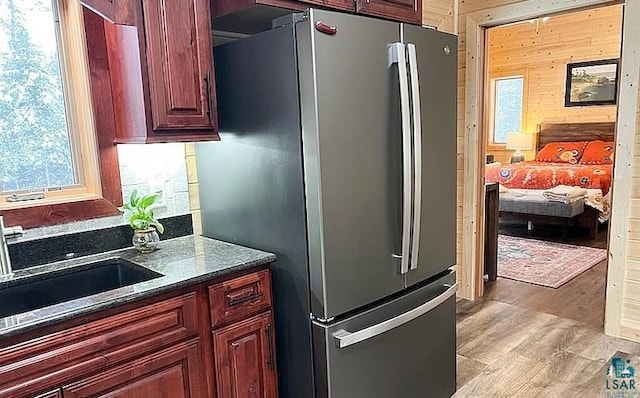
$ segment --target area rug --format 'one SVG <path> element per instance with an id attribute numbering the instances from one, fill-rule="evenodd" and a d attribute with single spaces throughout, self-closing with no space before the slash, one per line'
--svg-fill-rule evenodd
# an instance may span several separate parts
<path id="1" fill-rule="evenodd" d="M 498 276 L 556 289 L 607 258 L 607 250 L 601 249 L 522 238 L 503 235 L 498 236 Z"/>

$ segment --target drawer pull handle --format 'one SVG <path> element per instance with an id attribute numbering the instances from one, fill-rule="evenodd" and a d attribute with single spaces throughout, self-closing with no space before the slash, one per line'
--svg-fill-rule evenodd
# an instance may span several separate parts
<path id="1" fill-rule="evenodd" d="M 261 298 L 263 295 L 263 293 L 255 293 L 244 297 L 236 299 L 237 298 L 230 298 L 229 303 L 229 307 L 235 306 L 250 301 Z"/>
<path id="2" fill-rule="evenodd" d="M 265 331 L 267 336 L 268 342 L 268 358 L 267 363 L 271 371 L 274 371 L 274 357 L 273 346 L 272 339 L 273 341 L 272 330 L 272 326 L 270 322 L 267 326 Z"/>

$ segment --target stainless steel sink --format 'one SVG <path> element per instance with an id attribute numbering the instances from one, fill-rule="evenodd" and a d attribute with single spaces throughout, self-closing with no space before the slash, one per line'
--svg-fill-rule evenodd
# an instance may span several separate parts
<path id="1" fill-rule="evenodd" d="M 121 258 L 113 258 L 87 264 L 82 266 L 42 274 L 20 280 L 10 281 L 0 286 L 0 317 L 5 317 L 49 306 L 78 298 L 100 293 L 164 276 L 161 274 Z"/>

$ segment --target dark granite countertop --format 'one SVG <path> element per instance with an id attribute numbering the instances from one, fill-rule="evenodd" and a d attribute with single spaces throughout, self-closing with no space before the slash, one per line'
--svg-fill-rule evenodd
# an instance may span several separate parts
<path id="1" fill-rule="evenodd" d="M 122 249 L 70 260 L 57 262 L 17 271 L 11 280 L 0 283 L 0 288 L 16 283 L 15 281 L 31 276 L 62 269 L 66 269 L 109 258 L 120 257 L 160 273 L 162 277 L 86 297 L 80 298 L 43 308 L 3 318 L 0 316 L 0 339 L 88 314 L 104 310 L 130 302 L 219 277 L 270 262 L 275 260 L 274 254 L 198 236 L 192 235 L 160 242 L 158 251 L 147 254 L 140 254 L 133 248 Z"/>

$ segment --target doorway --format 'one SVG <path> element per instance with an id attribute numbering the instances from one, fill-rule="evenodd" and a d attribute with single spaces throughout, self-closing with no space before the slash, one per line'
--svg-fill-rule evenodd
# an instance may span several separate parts
<path id="1" fill-rule="evenodd" d="M 543 4 L 537 1 L 525 1 L 484 10 L 475 10 L 460 16 L 466 23 L 460 27 L 464 42 L 460 49 L 463 59 L 461 64 L 465 66 L 461 90 L 464 94 L 464 111 L 460 115 L 464 122 L 464 129 L 460 129 L 460 169 L 464 171 L 460 181 L 461 201 L 461 224 L 459 260 L 460 297 L 470 299 L 480 297 L 483 289 L 482 268 L 483 263 L 481 246 L 483 241 L 484 208 L 484 163 L 485 159 L 484 138 L 481 122 L 482 118 L 484 65 L 484 32 L 488 27 L 549 15 L 553 15 L 577 9 L 612 4 L 612 2 L 585 0 L 569 3 Z M 611 239 L 610 254 L 613 262 L 609 264 L 607 287 L 607 306 L 605 328 L 606 334 L 619 335 L 623 293 L 622 289 L 625 272 L 629 205 L 624 198 L 630 196 L 630 188 L 624 184 L 615 191 L 622 200 L 612 201 L 615 217 L 609 226 Z M 633 12 L 634 4 L 627 5 L 621 64 L 621 70 L 626 72 L 620 84 L 620 96 L 627 100 L 619 105 L 616 145 L 633 148 L 637 108 L 637 85 L 639 78 L 635 67 L 640 57 L 632 50 L 639 45 L 634 27 L 640 17 Z M 626 150 L 617 154 L 615 162 L 621 164 L 630 163 L 634 152 Z M 629 180 L 633 175 L 632 169 L 622 168 L 616 172 L 616 179 Z"/>
<path id="2" fill-rule="evenodd" d="M 575 320 L 580 320 L 602 328 L 603 322 L 609 212 L 613 171 L 615 122 L 617 111 L 615 92 L 622 31 L 623 5 L 613 5 L 535 18 L 485 29 L 485 102 L 483 110 L 486 161 L 485 166 L 485 203 L 487 208 L 500 209 L 499 224 L 497 211 L 484 213 L 486 225 L 498 223 L 498 232 L 485 228 L 485 272 L 498 265 L 498 277 L 495 281 L 495 272 L 488 272 L 489 281 L 483 285 L 485 297 L 500 301 L 517 301 L 523 306 Z M 499 183 L 499 194 L 491 194 L 492 186 Z M 602 100 L 608 95 L 611 101 Z"/>

